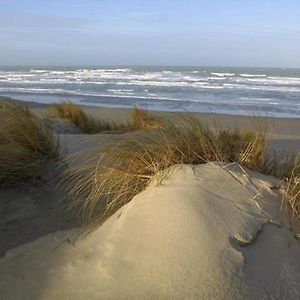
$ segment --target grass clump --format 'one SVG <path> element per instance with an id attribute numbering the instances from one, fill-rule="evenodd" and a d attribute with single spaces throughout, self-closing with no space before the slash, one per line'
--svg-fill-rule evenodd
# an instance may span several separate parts
<path id="1" fill-rule="evenodd" d="M 159 128 L 145 130 L 133 133 L 117 144 L 80 154 L 81 159 L 85 156 L 84 163 L 76 165 L 68 170 L 66 179 L 70 182 L 69 193 L 87 224 L 99 224 L 123 205 L 129 201 L 137 194 L 146 188 L 149 183 L 154 177 L 160 180 L 164 177 L 162 171 L 176 164 L 202 164 L 210 161 L 239 162 L 246 166 L 254 169 L 262 163 L 263 156 L 265 149 L 265 142 L 264 135 L 260 132 L 253 132 L 243 133 L 236 130 L 221 131 L 213 132 L 197 118 L 191 115 L 180 116 L 174 114 L 173 118 L 162 120 Z"/>
<path id="2" fill-rule="evenodd" d="M 68 119 L 78 127 L 82 131 L 89 134 L 102 132 L 117 133 L 115 132 L 121 133 L 140 129 L 151 128 L 159 128 L 161 125 L 160 118 L 145 110 L 139 108 L 135 106 L 131 113 L 131 119 L 129 123 L 124 123 L 102 120 L 94 118 L 85 113 L 83 109 L 78 105 L 68 101 L 60 103 L 56 103 L 49 106 L 47 110 L 47 117 L 53 118 L 57 118 Z"/>
<path id="3" fill-rule="evenodd" d="M 88 127 L 90 122 L 88 117 L 84 111 L 79 106 L 68 101 L 64 101 L 66 102 L 59 103 L 55 103 L 49 106 L 47 110 L 47 116 L 51 118 L 57 118 L 68 119 L 77 126 L 81 129 L 84 129 Z"/>
<path id="4" fill-rule="evenodd" d="M 300 221 L 300 157 L 296 156 L 293 160 L 289 160 L 289 167 L 287 171 L 285 170 L 286 175 L 285 179 L 286 183 L 285 193 L 284 194 L 283 201 L 283 205 L 286 211 L 290 211 L 292 216 L 292 221 L 295 219 L 299 221 Z"/>
<path id="5" fill-rule="evenodd" d="M 41 120 L 27 109 L 19 105 L 3 101 L 0 101 L 0 113 L 1 117 L 0 128 L 0 186 L 26 181 L 30 181 L 40 177 L 43 167 L 48 161 L 57 157 L 58 149 L 53 133 L 47 121 Z"/>
<path id="6" fill-rule="evenodd" d="M 108 217 L 129 201 L 137 194 L 145 189 L 152 179 L 162 180 L 166 174 L 165 170 L 176 164 L 199 164 L 216 161 L 228 163 L 236 162 L 243 166 L 255 171 L 274 176 L 286 182 L 286 187 L 284 193 L 283 203 L 287 210 L 291 210 L 293 216 L 300 220 L 300 159 L 289 155 L 283 158 L 275 153 L 270 153 L 267 146 L 266 139 L 267 130 L 260 126 L 256 126 L 253 130 L 223 129 L 212 130 L 198 118 L 191 114 L 174 115 L 169 118 L 160 118 L 158 127 L 152 128 L 148 126 L 143 130 L 135 132 L 125 137 L 121 142 L 99 149 L 94 149 L 85 153 L 79 153 L 80 159 L 84 161 L 72 167 L 66 172 L 66 179 L 69 183 L 69 193 L 73 201 L 72 205 L 77 206 L 84 221 L 90 225 L 99 225 Z M 135 115 L 141 113 L 135 111 Z"/>
<path id="7" fill-rule="evenodd" d="M 121 123 L 120 124 L 115 122 L 96 119 L 84 112 L 84 110 L 78 105 L 68 101 L 64 101 L 66 102 L 51 104 L 47 109 L 47 114 L 46 112 L 47 117 L 52 118 L 57 118 L 68 119 L 78 127 L 82 132 L 91 134 L 95 133 L 104 132 L 123 132 L 129 130 L 129 125 Z"/>
<path id="8" fill-rule="evenodd" d="M 132 111 L 131 115 L 133 126 L 136 129 L 154 128 L 158 128 L 162 126 L 161 121 L 159 117 L 155 116 L 151 113 L 146 110 L 141 109 L 136 106 L 135 106 Z"/>

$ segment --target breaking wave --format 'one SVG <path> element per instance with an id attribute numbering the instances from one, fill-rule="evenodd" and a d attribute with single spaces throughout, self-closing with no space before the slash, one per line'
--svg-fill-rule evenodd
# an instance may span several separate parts
<path id="1" fill-rule="evenodd" d="M 84 68 L 27 68 L 4 69 L 0 70 L 0 95 L 12 95 L 22 97 L 29 95 L 37 95 L 41 97 L 49 95 L 57 95 L 56 99 L 80 97 L 80 101 L 89 102 L 93 96 L 93 105 L 122 106 L 129 106 L 139 102 L 149 108 L 168 110 L 189 110 L 204 111 L 210 106 L 214 112 L 222 112 L 227 110 L 239 113 L 245 112 L 249 113 L 249 105 L 255 110 L 259 110 L 277 116 L 286 115 L 300 117 L 299 109 L 300 105 L 300 70 L 275 70 L 262 69 L 258 70 L 246 69 L 239 69 L 179 68 L 148 67 L 134 68 Z M 40 101 L 36 97 L 34 101 Z"/>

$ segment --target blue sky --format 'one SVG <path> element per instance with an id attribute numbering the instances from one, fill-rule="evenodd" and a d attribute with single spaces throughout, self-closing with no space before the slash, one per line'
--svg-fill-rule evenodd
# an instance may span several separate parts
<path id="1" fill-rule="evenodd" d="M 99 65 L 178 65 L 223 66 L 300 67 L 300 0 L 215 0 L 199 1 L 189 0 L 97 0 L 0 0 L 0 65 L 82 65 L 86 64 Z"/>

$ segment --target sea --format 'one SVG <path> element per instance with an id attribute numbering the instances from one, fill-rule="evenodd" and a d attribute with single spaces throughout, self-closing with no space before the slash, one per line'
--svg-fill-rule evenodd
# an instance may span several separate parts
<path id="1" fill-rule="evenodd" d="M 164 111 L 184 111 L 218 113 L 237 115 L 252 115 L 280 117 L 300 118 L 300 69 L 241 68 L 203 67 L 129 67 L 120 66 L 110 67 L 88 66 L 78 67 L 0 67 L 0 95 L 27 101 L 34 101 L 42 103 L 50 103 L 68 100 L 83 105 L 106 107 L 131 108 L 135 105 L 146 109 Z"/>

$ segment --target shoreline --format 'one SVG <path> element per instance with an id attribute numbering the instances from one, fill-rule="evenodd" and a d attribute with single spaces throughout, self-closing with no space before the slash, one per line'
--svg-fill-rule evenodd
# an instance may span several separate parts
<path id="1" fill-rule="evenodd" d="M 78 105 L 85 107 L 102 108 L 106 108 L 130 110 L 132 106 L 136 105 L 144 109 L 155 112 L 164 112 L 169 113 L 174 112 L 178 113 L 183 112 L 191 112 L 201 114 L 223 115 L 238 116 L 242 116 L 246 117 L 250 115 L 255 115 L 267 118 L 300 119 L 300 115 L 296 115 L 291 113 L 278 113 L 274 112 L 274 116 L 270 113 L 253 110 L 253 112 L 249 111 L 249 113 L 245 110 L 236 110 L 236 108 L 231 111 L 231 108 L 218 110 L 218 104 L 210 104 L 213 106 L 217 105 L 215 109 L 209 106 L 205 106 L 205 104 L 201 110 L 188 109 L 184 110 L 181 106 L 165 109 L 159 106 L 154 106 L 148 107 L 148 101 L 153 100 L 150 98 L 145 98 L 122 96 L 117 97 L 113 96 L 96 96 L 88 95 L 84 96 L 78 95 L 66 95 L 62 93 L 50 94 L 26 93 L 26 94 L 10 92 L 8 93 L 0 94 L 0 97 L 15 99 L 22 102 L 33 102 L 47 105 L 54 103 L 65 101 L 70 101 Z M 109 98 L 112 104 L 108 104 L 106 103 Z M 155 100 L 165 101 L 165 99 L 157 99 Z M 137 102 L 132 102 L 132 100 L 139 101 Z"/>
<path id="2" fill-rule="evenodd" d="M 53 118 L 52 123 L 53 133 L 58 139 L 59 150 L 62 154 L 59 160 L 45 165 L 37 181 L 4 188 L 0 191 L 0 237 L 3 242 L 0 246 L 0 293 L 7 299 L 27 297 L 37 299 L 61 299 L 66 297 L 74 299 L 123 298 L 142 298 L 146 294 L 160 299 L 161 291 L 173 298 L 182 298 L 187 295 L 198 298 L 213 297 L 221 297 L 233 289 L 232 298 L 263 298 L 273 294 L 273 288 L 268 279 L 276 267 L 278 276 L 271 278 L 278 288 L 275 294 L 282 298 L 298 298 L 297 282 L 300 272 L 297 263 L 299 256 L 298 225 L 294 226 L 282 212 L 282 177 L 277 179 L 254 171 L 235 163 L 219 163 L 213 158 L 207 163 L 196 161 L 171 160 L 172 165 L 167 168 L 153 166 L 153 172 L 163 180 L 150 181 L 156 175 L 150 175 L 152 161 L 159 160 L 163 162 L 174 153 L 191 154 L 190 149 L 201 155 L 204 143 L 199 140 L 200 147 L 185 147 L 202 136 L 189 131 L 189 137 L 173 144 L 179 146 L 172 151 L 173 141 L 165 144 L 163 140 L 152 141 L 157 147 L 146 146 L 142 152 L 130 148 L 131 139 L 121 150 L 122 155 L 119 160 L 114 152 L 115 144 L 135 132 L 116 134 L 99 133 L 93 134 L 82 133 L 76 125 L 68 120 Z M 299 120 L 271 120 L 264 121 L 275 122 L 277 138 L 268 139 L 267 145 L 286 152 L 295 140 L 298 152 L 300 147 Z M 118 209 L 102 224 L 92 231 L 76 218 L 82 207 L 90 207 L 101 212 L 101 208 L 111 191 L 118 196 L 110 200 Z M 82 106 L 83 110 L 97 117 L 118 120 L 130 117 L 130 110 L 97 108 Z M 213 126 L 216 118 L 224 124 L 242 127 L 254 121 L 253 117 L 214 116 L 200 113 L 199 117 L 211 121 L 207 126 Z M 29 111 L 36 115 L 37 124 L 43 116 L 47 105 L 7 99 L 10 102 L 26 106 L 25 113 Z M 133 190 L 133 197 L 119 207 L 121 198 L 132 185 L 139 184 L 138 177 L 149 178 L 145 185 Z M 74 161 L 69 160 L 67 168 L 75 177 L 61 177 L 64 169 L 58 168 L 65 157 L 75 154 Z M 27 123 L 22 123 L 15 135 L 17 141 L 23 135 L 31 137 L 39 132 L 39 127 L 31 133 L 27 131 Z M 98 187 L 100 192 L 90 201 L 86 193 L 87 189 Z M 61 121 L 64 131 L 54 130 L 53 122 Z M 187 274 L 194 280 L 188 286 L 181 281 Z M 274 248 L 271 265 L 265 258 L 269 250 Z M 243 280 L 243 288 L 235 280 L 237 271 Z M 80 151 L 90 150 L 86 162 Z M 83 282 L 85 289 L 75 287 L 73 282 Z M 256 273 L 257 266 L 265 271 L 260 278 Z M 286 288 L 293 276 L 295 280 L 286 294 Z M 20 118 L 16 115 L 9 126 L 14 127 L 14 122 Z M 69 130 L 68 122 L 77 130 Z M 134 181 L 126 181 L 129 173 Z M 248 295 L 248 289 L 254 286 L 253 292 Z M 202 286 L 213 280 L 203 291 Z M 220 270 L 230 270 L 224 275 Z M 101 190 L 102 182 L 107 188 Z M 9 157 L 11 148 L 5 154 Z M 181 266 L 173 272 L 174 266 Z M 159 268 L 164 272 L 157 272 Z"/>
<path id="3" fill-rule="evenodd" d="M 183 111 L 179 112 L 148 110 L 156 114 L 165 115 L 191 113 L 205 119 L 208 123 L 210 125 L 214 126 L 216 123 L 220 126 L 227 128 L 229 127 L 246 128 L 253 126 L 254 122 L 258 122 L 267 126 L 268 130 L 270 130 L 270 136 L 278 138 L 286 138 L 293 139 L 295 138 L 300 140 L 300 118 L 278 117 L 248 115 L 250 116 L 215 113 L 197 112 L 185 112 Z M 131 110 L 130 108 L 99 107 L 79 104 L 87 112 L 97 118 L 100 114 L 103 119 L 119 122 L 125 122 L 129 119 Z M 41 103 L 33 101 L 21 100 L 3 96 L 0 96 L 0 98 L 10 102 L 14 102 L 19 104 L 28 106 L 32 110 L 39 113 L 52 104 Z M 299 147 L 298 151 L 300 151 L 300 141 L 299 143 Z"/>

